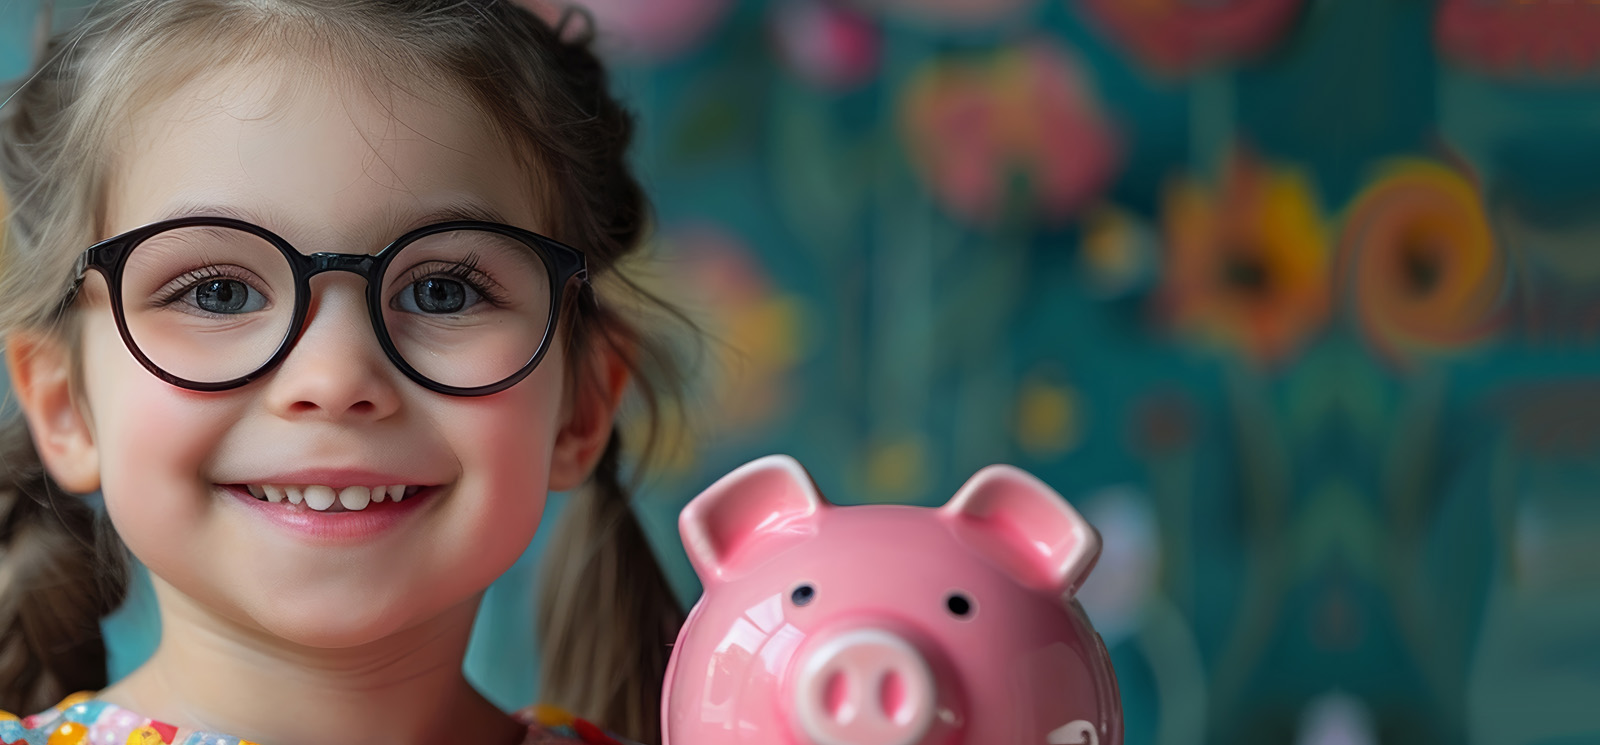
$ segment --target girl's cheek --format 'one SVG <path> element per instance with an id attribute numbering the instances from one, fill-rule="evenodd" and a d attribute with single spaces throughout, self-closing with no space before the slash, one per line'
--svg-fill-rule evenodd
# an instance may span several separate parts
<path id="1" fill-rule="evenodd" d="M 464 477 L 482 485 L 481 491 L 491 496 L 483 505 L 491 513 L 498 513 L 502 519 L 509 514 L 526 510 L 535 520 L 541 514 L 547 488 L 551 452 L 556 435 L 554 419 L 546 402 L 535 398 L 520 397 L 479 411 L 482 415 L 462 418 L 462 436 L 456 441 L 471 444 L 462 454 Z"/>
<path id="2" fill-rule="evenodd" d="M 142 367 L 122 343 L 109 318 L 93 320 L 84 330 L 83 379 L 100 466 L 101 484 L 114 522 L 132 547 L 156 526 L 179 526 L 198 515 L 203 506 L 200 468 L 221 434 L 221 427 L 207 422 L 228 422 L 186 392 L 161 382 Z"/>

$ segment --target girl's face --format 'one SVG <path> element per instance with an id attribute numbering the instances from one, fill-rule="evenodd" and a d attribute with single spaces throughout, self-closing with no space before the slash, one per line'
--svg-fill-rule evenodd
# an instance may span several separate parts
<path id="1" fill-rule="evenodd" d="M 468 399 L 429 392 L 406 378 L 388 362 L 371 328 L 360 278 L 339 272 L 316 276 L 307 324 L 291 355 L 267 377 L 220 394 L 188 391 L 159 381 L 136 361 L 118 335 L 100 274 L 90 273 L 82 315 L 83 423 L 110 516 L 129 548 L 165 584 L 230 620 L 309 647 L 343 647 L 380 639 L 473 599 L 520 556 L 539 525 L 547 490 L 574 487 L 609 425 L 609 411 L 576 415 L 564 402 L 564 359 L 559 338 L 533 374 L 503 393 Z M 538 196 L 529 177 L 475 109 L 457 97 L 373 96 L 372 87 L 335 84 L 261 64 L 210 73 L 140 113 L 124 135 L 107 194 L 104 236 L 209 206 L 235 212 L 277 233 L 303 252 L 373 253 L 448 204 L 469 203 L 497 213 L 508 223 L 539 232 Z M 315 535 L 288 525 L 274 510 L 329 521 L 353 516 L 316 514 L 301 506 L 256 502 L 231 484 L 399 484 L 435 486 L 408 507 L 377 503 L 364 512 L 394 516 L 356 534 Z"/>

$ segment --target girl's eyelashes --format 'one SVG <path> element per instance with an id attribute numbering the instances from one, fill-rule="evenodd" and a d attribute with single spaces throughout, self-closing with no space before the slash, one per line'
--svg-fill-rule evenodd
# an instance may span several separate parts
<path id="1" fill-rule="evenodd" d="M 227 316 L 260 311 L 270 306 L 270 298 L 253 283 L 259 281 L 253 274 L 239 267 L 223 266 L 207 266 L 187 272 L 170 282 L 157 292 L 151 303 L 153 307 L 170 307 L 182 312 L 209 317 Z"/>
<path id="2" fill-rule="evenodd" d="M 391 307 L 407 312 L 434 315 L 457 314 L 466 312 L 482 300 L 495 307 L 503 307 L 508 303 L 504 292 L 490 276 L 475 268 L 475 263 L 470 258 L 462 262 L 432 262 L 415 267 L 410 270 L 403 285 L 391 303 Z"/>
<path id="3" fill-rule="evenodd" d="M 235 315 L 263 310 L 270 306 L 271 299 L 254 273 L 240 267 L 217 265 L 203 267 L 188 271 L 167 283 L 154 293 L 149 303 L 153 308 L 172 307 L 183 312 L 211 316 Z M 466 262 L 432 262 L 412 268 L 391 306 L 407 312 L 426 314 L 456 314 L 468 311 L 481 300 L 499 308 L 506 305 L 505 293 L 491 277 Z"/>

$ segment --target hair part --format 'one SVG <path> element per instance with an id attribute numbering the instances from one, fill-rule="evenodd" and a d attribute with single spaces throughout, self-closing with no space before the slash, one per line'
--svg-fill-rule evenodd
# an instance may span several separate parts
<path id="1" fill-rule="evenodd" d="M 555 27 L 506 0 L 126 0 L 100 3 L 74 30 L 51 38 L 0 112 L 0 184 L 11 204 L 0 253 L 0 337 L 24 330 L 52 334 L 71 350 L 76 347 L 76 322 L 58 309 L 77 253 L 103 235 L 107 194 L 124 124 L 195 77 L 225 66 L 265 61 L 378 89 L 456 95 L 470 102 L 520 158 L 548 223 L 541 230 L 585 252 L 594 282 L 594 302 L 574 303 L 566 324 L 570 380 L 584 383 L 586 360 L 605 343 L 626 362 L 649 421 L 648 454 L 664 398 L 679 396 L 681 376 L 672 351 L 650 325 L 655 320 L 687 322 L 681 314 L 622 275 L 618 265 L 639 249 L 649 216 L 648 203 L 626 160 L 634 121 L 609 91 L 605 70 L 590 47 L 590 34 L 565 40 L 568 22 Z M 653 743 L 659 736 L 660 689 L 670 648 L 684 616 L 635 517 L 622 476 L 622 437 L 614 433 L 587 487 L 561 519 L 545 569 L 538 633 L 542 652 L 541 697 L 636 740 Z M 119 603 L 127 587 L 120 543 L 97 540 L 95 511 L 80 499 L 65 498 L 40 467 L 24 422 L 17 416 L 0 435 L 0 709 L 32 711 L 76 690 L 105 686 L 104 647 L 97 622 Z"/>

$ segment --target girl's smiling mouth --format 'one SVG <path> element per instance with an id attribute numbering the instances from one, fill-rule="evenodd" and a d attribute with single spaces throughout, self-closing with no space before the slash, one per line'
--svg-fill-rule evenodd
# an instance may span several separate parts
<path id="1" fill-rule="evenodd" d="M 356 485 L 339 488 L 323 485 L 234 484 L 229 487 L 245 487 L 256 499 L 273 503 L 287 502 L 293 505 L 303 504 L 308 508 L 321 512 L 361 511 L 386 500 L 397 503 L 408 497 L 413 497 L 427 487 L 415 485 L 368 486 Z"/>
<path id="2" fill-rule="evenodd" d="M 446 484 L 407 484 L 402 478 L 388 477 L 396 483 L 383 484 L 384 478 L 323 475 L 318 480 L 312 472 L 281 476 L 279 481 L 216 484 L 215 488 L 253 517 L 317 542 L 345 542 L 372 539 L 392 529 L 412 514 L 437 500 L 433 498 L 448 489 Z"/>

